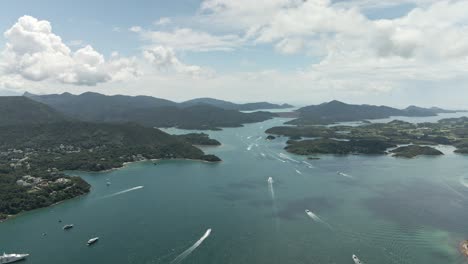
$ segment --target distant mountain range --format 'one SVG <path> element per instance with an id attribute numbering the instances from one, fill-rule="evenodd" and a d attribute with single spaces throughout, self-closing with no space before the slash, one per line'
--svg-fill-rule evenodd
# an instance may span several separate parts
<path id="1" fill-rule="evenodd" d="M 391 116 L 412 116 L 417 117 L 434 116 L 440 113 L 446 113 L 457 112 L 461 110 L 447 110 L 435 107 L 429 108 L 425 108 L 414 106 L 410 106 L 404 109 L 399 109 L 386 106 L 366 105 L 360 105 L 348 104 L 336 100 L 316 105 L 307 106 L 296 110 L 300 117 L 287 123 L 292 124 L 300 125 L 317 124 L 328 124 L 337 122 L 358 121 L 369 119 L 374 119 L 387 118 Z"/>
<path id="2" fill-rule="evenodd" d="M 276 104 L 265 102 L 258 102 L 239 104 L 227 101 L 211 98 L 197 98 L 179 103 L 164 99 L 148 96 L 130 96 L 120 95 L 108 96 L 101 94 L 92 92 L 88 92 L 78 95 L 74 95 L 69 93 L 42 95 L 37 95 L 26 92 L 24 96 L 29 97 L 42 102 L 59 106 L 60 104 L 75 103 L 79 104 L 85 101 L 94 100 L 114 106 L 116 105 L 121 106 L 126 104 L 143 108 L 169 106 L 177 106 L 183 108 L 200 105 L 208 105 L 228 110 L 249 111 L 268 109 L 284 109 L 293 107 L 292 105 L 286 104 Z"/>
<path id="3" fill-rule="evenodd" d="M 69 93 L 46 95 L 36 95 L 25 92 L 24 96 L 45 104 L 51 107 L 64 115 L 84 121 L 99 122 L 134 122 L 145 126 L 158 127 L 176 127 L 186 129 L 218 129 L 222 127 L 237 127 L 243 124 L 263 121 L 271 118 L 277 115 L 267 112 L 243 113 L 229 107 L 240 107 L 246 110 L 245 106 L 235 104 L 214 99 L 198 99 L 182 103 L 178 103 L 163 99 L 146 96 L 126 96 L 120 95 L 108 96 L 97 93 L 88 92 L 78 95 L 73 95 Z M 258 106 L 262 105 L 272 107 L 273 105 L 266 103 L 254 103 Z M 255 108 L 249 105 L 250 109 Z M 218 105 L 224 105 L 222 108 Z"/>
<path id="4" fill-rule="evenodd" d="M 198 98 L 194 99 L 180 103 L 181 106 L 187 107 L 197 105 L 201 105 L 203 104 L 210 105 L 221 108 L 230 110 L 249 111 L 264 109 L 282 109 L 294 107 L 289 104 L 274 104 L 266 102 L 258 102 L 252 103 L 238 104 L 222 100 L 215 99 L 211 98 Z"/>

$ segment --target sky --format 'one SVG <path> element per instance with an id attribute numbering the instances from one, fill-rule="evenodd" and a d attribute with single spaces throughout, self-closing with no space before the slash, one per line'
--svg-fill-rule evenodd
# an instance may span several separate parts
<path id="1" fill-rule="evenodd" d="M 351 103 L 381 104 L 402 107 L 410 105 L 468 108 L 468 22 L 468 0 L 186 0 L 171 1 L 153 0 L 76 1 L 66 0 L 18 1 L 2 1 L 0 11 L 0 90 L 0 95 L 20 94 L 26 91 L 38 94 L 70 92 L 76 94 L 91 91 L 107 94 L 148 95 L 179 101 L 200 97 L 211 97 L 238 102 L 265 101 L 303 105 L 319 103 L 336 99 Z"/>

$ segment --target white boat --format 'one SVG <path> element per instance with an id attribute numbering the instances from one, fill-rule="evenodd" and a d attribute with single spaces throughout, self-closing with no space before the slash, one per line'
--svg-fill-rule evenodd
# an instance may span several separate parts
<path id="1" fill-rule="evenodd" d="M 269 182 L 267 183 L 271 183 L 269 184 L 273 183 L 273 178 L 271 177 L 269 177 L 267 181 Z"/>
<path id="2" fill-rule="evenodd" d="M 94 237 L 96 238 L 92 238 L 88 240 L 87 244 L 88 246 L 93 244 L 97 242 L 99 239 L 99 237 Z"/>
<path id="3" fill-rule="evenodd" d="M 73 224 L 70 224 L 66 225 L 62 228 L 65 230 L 67 230 L 72 228 L 75 226 Z"/>
<path id="4" fill-rule="evenodd" d="M 362 264 L 362 263 L 357 256 L 353 254 L 352 257 L 352 258 L 355 263 L 356 264 Z"/>
<path id="5" fill-rule="evenodd" d="M 0 264 L 3 264 L 10 263 L 22 260 L 29 256 L 29 254 L 9 254 L 3 253 L 3 255 L 0 255 Z"/>

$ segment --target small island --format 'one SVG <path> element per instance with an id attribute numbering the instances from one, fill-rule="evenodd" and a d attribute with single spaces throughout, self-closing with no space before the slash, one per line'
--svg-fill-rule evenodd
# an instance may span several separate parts
<path id="1" fill-rule="evenodd" d="M 436 156 L 440 155 L 444 155 L 442 152 L 434 148 L 428 146 L 410 145 L 408 146 L 402 146 L 390 151 L 392 153 L 394 153 L 393 156 L 396 157 L 412 158 L 421 155 Z"/>
<path id="2" fill-rule="evenodd" d="M 268 140 L 272 140 L 276 139 L 276 137 L 272 135 L 269 135 L 265 138 Z"/>
<path id="3" fill-rule="evenodd" d="M 456 118 L 442 119 L 435 123 L 421 123 L 415 124 L 407 122 L 396 120 L 386 123 L 378 123 L 364 124 L 357 126 L 340 125 L 332 126 L 309 125 L 287 126 L 281 126 L 270 128 L 264 132 L 270 135 L 279 135 L 298 140 L 288 140 L 285 149 L 289 152 L 301 155 L 326 154 L 386 154 L 388 149 L 392 148 L 397 148 L 391 151 L 395 157 L 406 157 L 411 158 L 420 155 L 427 155 L 438 156 L 444 154 L 430 146 L 437 145 L 450 145 L 456 148 L 455 152 L 461 154 L 468 154 L 468 117 Z M 314 139 L 299 140 L 303 137 Z M 410 145 L 405 147 L 397 147 L 402 145 Z"/>

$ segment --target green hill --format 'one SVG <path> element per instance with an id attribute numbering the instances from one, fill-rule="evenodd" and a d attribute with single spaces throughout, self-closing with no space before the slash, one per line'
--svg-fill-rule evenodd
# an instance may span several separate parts
<path id="1" fill-rule="evenodd" d="M 210 98 L 196 98 L 179 104 L 184 107 L 188 107 L 198 105 L 209 105 L 229 110 L 250 111 L 264 109 L 279 109 L 290 108 L 294 106 L 287 104 L 274 104 L 266 102 L 259 102 L 239 104 L 234 103 L 222 100 Z"/>
<path id="2" fill-rule="evenodd" d="M 263 121 L 271 118 L 277 115 L 271 113 L 265 112 L 243 113 L 236 110 L 226 109 L 206 104 L 183 105 L 184 107 L 176 103 L 166 100 L 152 97 L 142 96 L 133 97 L 129 96 L 108 96 L 90 92 L 79 95 L 74 95 L 67 93 L 56 95 L 40 95 L 24 94 L 32 99 L 46 104 L 60 112 L 66 115 L 83 121 L 123 123 L 128 122 L 134 122 L 145 126 L 154 127 L 176 127 L 186 129 L 218 129 L 221 127 L 237 127 L 243 124 Z"/>
<path id="3" fill-rule="evenodd" d="M 24 124 L 28 124 L 51 123 L 59 121 L 64 121 L 65 117 L 59 112 L 44 104 L 37 102 L 25 97 L 21 96 L 0 96 L 0 126 L 4 126 Z"/>
<path id="4" fill-rule="evenodd" d="M 314 105 L 304 107 L 297 110 L 299 114 L 299 118 L 289 122 L 289 124 L 301 125 L 318 124 L 329 124 L 337 122 L 358 121 L 369 119 L 374 119 L 387 118 L 391 116 L 417 116 L 421 117 L 428 116 L 434 116 L 440 113 L 453 112 L 451 111 L 442 109 L 433 107 L 434 108 L 425 108 L 413 106 L 403 109 L 399 109 L 386 106 L 366 105 L 358 105 L 348 104 L 335 100 L 330 102 Z"/>

